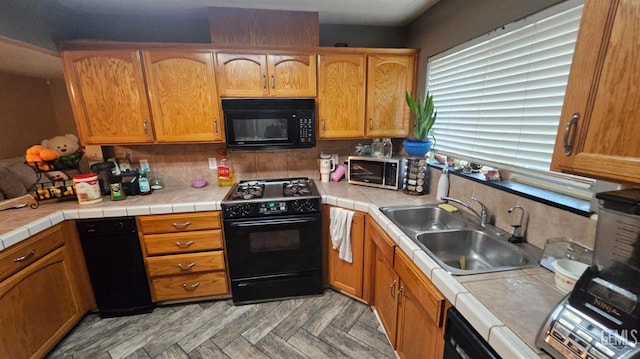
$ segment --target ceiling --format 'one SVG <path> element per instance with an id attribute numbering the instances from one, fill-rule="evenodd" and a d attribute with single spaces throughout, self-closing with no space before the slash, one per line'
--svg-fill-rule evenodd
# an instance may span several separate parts
<path id="1" fill-rule="evenodd" d="M 58 3 L 74 11 L 95 14 L 112 14 L 125 15 L 134 13 L 147 14 L 171 14 L 198 11 L 211 6 L 279 10 L 312 11 L 319 11 L 319 19 L 322 24 L 377 25 L 388 26 L 402 26 L 407 25 L 439 0 L 178 0 L 62 0 L 57 0 Z"/>
<path id="2" fill-rule="evenodd" d="M 277 10 L 310 11 L 318 11 L 320 24 L 399 26 L 407 25 L 440 0 L 177 0 L 54 0 L 70 13 L 100 15 L 134 15 L 138 14 L 161 15 L 207 14 L 202 9 L 209 7 L 232 7 Z M 0 36 L 0 71 L 43 78 L 59 78 L 63 77 L 61 63 L 55 52 L 38 48 L 28 44 Z"/>

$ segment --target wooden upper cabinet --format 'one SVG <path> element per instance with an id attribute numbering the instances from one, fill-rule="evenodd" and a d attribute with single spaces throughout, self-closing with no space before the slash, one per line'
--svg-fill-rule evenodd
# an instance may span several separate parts
<path id="1" fill-rule="evenodd" d="M 364 137 L 365 118 L 364 114 L 365 108 L 366 55 L 350 54 L 328 54 L 319 56 L 318 65 L 318 113 L 319 125 L 318 138 L 347 138 Z"/>
<path id="2" fill-rule="evenodd" d="M 369 55 L 368 60 L 367 93 L 366 116 L 367 121 L 366 132 L 366 137 L 408 137 L 410 128 L 410 111 L 405 101 L 405 92 L 412 92 L 414 86 L 415 56 L 397 55 Z"/>
<path id="3" fill-rule="evenodd" d="M 153 50 L 143 52 L 145 71 L 157 142 L 210 142 L 223 140 L 223 132 L 219 101 L 216 90 L 213 57 L 211 51 L 197 51 Z"/>
<path id="4" fill-rule="evenodd" d="M 266 56 L 261 54 L 238 54 L 222 53 L 218 52 L 216 55 L 216 71 L 218 84 L 218 88 L 220 96 L 236 97 L 240 96 L 257 97 L 262 97 L 267 95 L 267 77 Z"/>
<path id="5" fill-rule="evenodd" d="M 70 99 L 82 144 L 109 144 L 146 143 L 154 141 L 152 125 L 146 96 L 142 69 L 139 52 L 135 50 L 126 50 L 120 51 L 107 50 L 103 51 L 80 51 L 64 52 L 62 56 Z"/>
<path id="6" fill-rule="evenodd" d="M 316 64 L 315 55 L 307 54 L 266 54 L 254 53 L 249 54 L 216 52 L 218 88 L 221 97 L 316 97 Z"/>
<path id="7" fill-rule="evenodd" d="M 640 26 L 640 2 L 633 0 L 622 0 L 608 1 L 586 0 L 567 88 L 551 168 L 555 170 L 609 180 L 616 182 L 640 183 L 640 123 L 637 119 L 640 114 L 640 56 Z"/>

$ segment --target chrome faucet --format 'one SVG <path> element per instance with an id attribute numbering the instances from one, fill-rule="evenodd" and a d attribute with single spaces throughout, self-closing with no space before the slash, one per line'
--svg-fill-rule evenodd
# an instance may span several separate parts
<path id="1" fill-rule="evenodd" d="M 518 205 L 516 205 L 507 210 L 510 215 L 515 209 L 520 209 L 521 213 L 520 219 L 518 224 L 510 225 L 515 228 L 514 229 L 513 235 L 508 239 L 509 242 L 516 243 L 520 243 L 524 242 L 524 237 L 522 232 L 523 228 L 522 229 L 525 212 L 524 208 Z"/>
<path id="2" fill-rule="evenodd" d="M 475 197 L 471 197 L 471 201 L 472 200 L 480 204 L 481 208 L 480 214 L 468 204 L 460 200 L 454 198 L 442 196 L 442 200 L 449 201 L 460 204 L 468 209 L 480 219 L 480 223 L 482 227 L 486 227 L 488 220 L 488 214 L 486 206 Z"/>

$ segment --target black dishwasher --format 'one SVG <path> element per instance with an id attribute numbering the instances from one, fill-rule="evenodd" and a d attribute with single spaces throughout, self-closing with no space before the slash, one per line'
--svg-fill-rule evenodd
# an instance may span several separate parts
<path id="1" fill-rule="evenodd" d="M 99 313 L 102 318 L 152 312 L 154 307 L 152 302 L 142 253 L 134 217 L 116 217 L 111 218 L 84 220 L 77 220 L 76 223 Z"/>
<path id="2" fill-rule="evenodd" d="M 454 307 L 450 307 L 447 312 L 444 338 L 445 342 L 444 354 L 443 359 L 499 359 L 500 357 L 486 341 Z"/>

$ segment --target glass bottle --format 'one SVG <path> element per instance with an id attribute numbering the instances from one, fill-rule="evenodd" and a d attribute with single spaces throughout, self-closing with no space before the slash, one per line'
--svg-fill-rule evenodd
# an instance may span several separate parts
<path id="1" fill-rule="evenodd" d="M 147 177 L 147 169 L 141 169 L 139 173 L 138 183 L 139 187 L 140 194 L 143 195 L 148 195 L 152 193 L 149 180 Z"/>
<path id="2" fill-rule="evenodd" d="M 231 164 L 230 160 L 226 156 L 226 150 L 221 150 L 218 152 L 221 157 L 217 167 L 218 177 L 218 186 L 223 187 L 232 186 L 234 181 L 233 176 Z"/>
<path id="3" fill-rule="evenodd" d="M 391 138 L 384 138 L 382 142 L 382 156 L 388 158 L 390 158 L 392 155 L 393 151 L 392 147 L 392 143 Z"/>
<path id="4" fill-rule="evenodd" d="M 382 157 L 383 148 L 382 147 L 382 143 L 379 138 L 374 138 L 371 146 L 372 148 L 372 153 L 374 157 Z"/>

